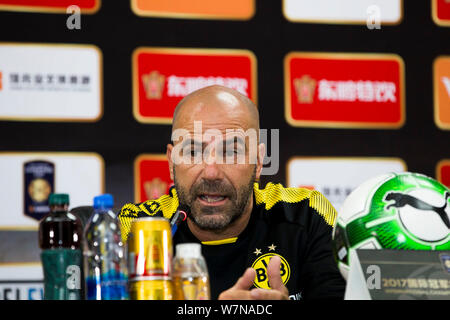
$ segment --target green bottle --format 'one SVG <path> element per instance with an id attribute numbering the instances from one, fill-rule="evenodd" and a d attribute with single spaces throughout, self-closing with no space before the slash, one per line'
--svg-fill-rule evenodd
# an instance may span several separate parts
<path id="1" fill-rule="evenodd" d="M 39 245 L 42 250 L 41 254 L 44 276 L 44 300 L 80 300 L 84 298 L 84 277 L 82 268 L 83 264 L 82 245 L 82 224 L 80 219 L 72 213 L 68 212 L 69 202 L 69 195 L 65 194 L 51 194 L 49 198 L 50 213 L 41 220 L 39 226 Z"/>

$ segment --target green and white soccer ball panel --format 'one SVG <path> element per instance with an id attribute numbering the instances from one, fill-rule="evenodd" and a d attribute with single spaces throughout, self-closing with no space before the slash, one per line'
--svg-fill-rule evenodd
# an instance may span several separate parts
<path id="1" fill-rule="evenodd" d="M 341 209 L 338 213 L 336 225 L 333 231 L 333 236 L 335 247 L 335 256 L 340 272 L 346 280 L 348 276 L 350 262 L 349 258 L 352 251 L 358 248 L 365 249 L 381 249 L 381 246 L 375 237 L 370 237 L 364 240 L 354 247 L 350 247 L 345 232 L 345 228 L 348 223 L 361 217 L 365 216 L 370 208 L 371 199 L 377 188 L 387 181 L 395 177 L 395 173 L 388 173 L 369 179 L 356 188 L 345 200 Z M 338 237 L 336 237 L 336 233 L 340 233 Z"/>
<path id="2" fill-rule="evenodd" d="M 378 187 L 387 181 L 395 177 L 395 173 L 388 173 L 370 179 L 366 181 L 357 187 L 345 200 L 340 211 L 338 213 L 337 222 L 345 227 L 348 223 L 367 214 L 367 213 L 370 208 L 371 200 Z"/>
<path id="3" fill-rule="evenodd" d="M 333 232 L 336 259 L 344 278 L 348 273 L 350 252 L 359 248 L 372 249 L 381 248 L 415 250 L 450 250 L 450 226 L 448 220 L 450 216 L 450 191 L 444 186 L 435 180 L 420 174 L 408 173 L 391 173 L 376 177 L 364 183 L 352 192 L 346 200 L 338 214 L 337 222 Z"/>

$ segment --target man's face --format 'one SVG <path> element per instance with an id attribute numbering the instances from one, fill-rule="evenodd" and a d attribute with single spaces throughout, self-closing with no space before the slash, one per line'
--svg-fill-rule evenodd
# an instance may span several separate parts
<path id="1" fill-rule="evenodd" d="M 244 132 L 250 132 L 252 122 L 245 107 L 239 106 L 239 101 L 233 97 L 224 96 L 225 102 L 220 98 L 204 99 L 186 102 L 177 118 L 177 122 L 173 129 L 182 129 L 184 133 L 181 138 L 174 142 L 174 146 L 168 146 L 169 161 L 180 204 L 190 206 L 190 220 L 202 230 L 222 230 L 239 218 L 252 201 L 253 184 L 258 177 L 260 170 L 256 160 L 258 152 L 257 142 L 245 136 Z M 252 148 L 251 143 L 256 144 L 256 148 Z"/>
<path id="2" fill-rule="evenodd" d="M 252 198 L 253 184 L 255 180 L 255 170 L 253 170 L 253 174 L 249 176 L 243 176 L 237 177 L 224 174 L 224 177 L 220 179 L 212 179 L 196 178 L 190 175 L 193 171 L 185 171 L 177 166 L 175 168 L 175 186 L 178 193 L 180 204 L 190 206 L 190 218 L 200 229 L 207 230 L 222 230 L 232 223 L 241 216 L 249 202 Z"/>

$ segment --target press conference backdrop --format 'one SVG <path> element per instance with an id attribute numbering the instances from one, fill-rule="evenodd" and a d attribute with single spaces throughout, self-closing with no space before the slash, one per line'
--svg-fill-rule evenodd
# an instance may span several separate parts
<path id="1" fill-rule="evenodd" d="M 269 151 L 261 186 L 270 181 L 320 190 L 338 210 L 346 196 L 364 180 L 384 172 L 406 170 L 425 174 L 450 185 L 450 0 L 314 0 L 245 0 L 149 1 L 54 0 L 30 1 L 0 0 L 0 218 L 0 299 L 41 299 L 43 295 L 37 236 L 38 221 L 48 210 L 47 199 L 50 192 L 70 193 L 72 208 L 91 204 L 94 196 L 104 192 L 113 193 L 118 208 L 125 203 L 158 197 L 172 185 L 164 152 L 171 135 L 171 116 L 177 102 L 189 92 L 208 85 L 219 84 L 236 89 L 257 103 Z"/>

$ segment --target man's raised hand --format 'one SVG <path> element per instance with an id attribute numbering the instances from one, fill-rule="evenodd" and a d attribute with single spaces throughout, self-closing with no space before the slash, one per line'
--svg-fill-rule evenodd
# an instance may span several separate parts
<path id="1" fill-rule="evenodd" d="M 280 273 L 281 261 L 279 257 L 275 256 L 270 259 L 267 269 L 268 278 L 271 290 L 255 288 L 250 290 L 256 275 L 254 269 L 248 268 L 238 280 L 233 287 L 223 292 L 219 296 L 219 300 L 288 300 L 289 296 L 287 288 L 284 285 Z"/>

